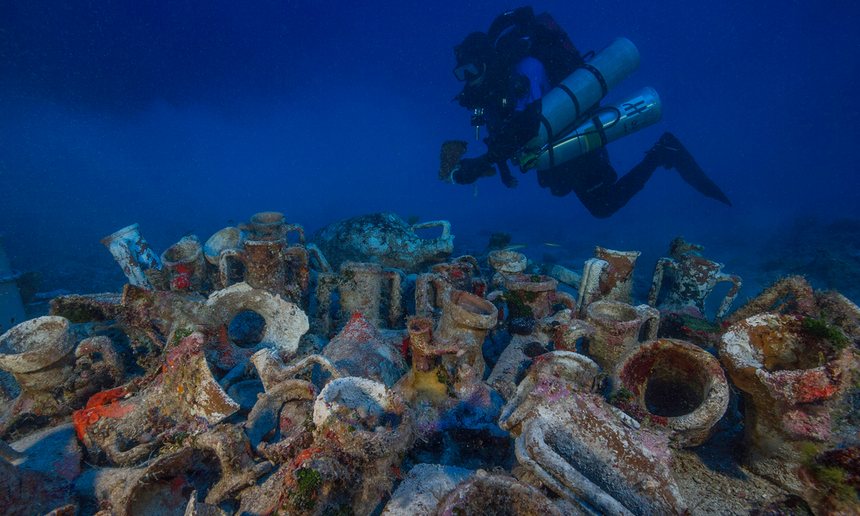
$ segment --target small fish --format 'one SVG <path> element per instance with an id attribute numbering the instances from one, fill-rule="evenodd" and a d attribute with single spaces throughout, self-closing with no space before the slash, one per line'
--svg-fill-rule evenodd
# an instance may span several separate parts
<path id="1" fill-rule="evenodd" d="M 510 245 L 505 247 L 504 250 L 512 251 L 526 248 L 528 244 L 512 244 Z"/>
<path id="2" fill-rule="evenodd" d="M 559 248 L 564 247 L 560 244 L 551 242 L 544 242 L 543 245 L 550 247 Z"/>

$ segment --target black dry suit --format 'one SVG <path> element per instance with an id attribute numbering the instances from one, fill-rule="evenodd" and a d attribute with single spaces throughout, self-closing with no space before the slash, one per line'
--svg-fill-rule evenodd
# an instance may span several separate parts
<path id="1" fill-rule="evenodd" d="M 565 33 L 548 14 L 534 15 L 529 6 L 498 16 L 487 33 L 472 33 L 455 50 L 458 67 L 455 72 L 464 70 L 472 73 L 463 73 L 466 84 L 457 99 L 464 106 L 485 119 L 489 136 L 485 140 L 489 153 L 479 158 L 463 160 L 452 177 L 455 182 L 464 184 L 492 174 L 491 163 L 496 165 L 505 184 L 512 187 L 517 183 L 508 170 L 507 162 L 517 151 L 538 134 L 541 121 L 541 98 L 525 103 L 534 92 L 554 87 L 585 62 Z M 537 171 L 539 184 L 558 197 L 574 192 L 591 214 L 601 218 L 608 217 L 622 207 L 643 187 L 657 167 L 678 168 L 683 178 L 703 194 L 729 204 L 728 198 L 704 174 L 687 151 L 673 135 L 665 133 L 638 165 L 620 179 L 610 162 L 607 150 L 603 147 L 551 168 Z M 541 75 L 522 72 L 529 60 L 537 60 L 542 71 Z"/>

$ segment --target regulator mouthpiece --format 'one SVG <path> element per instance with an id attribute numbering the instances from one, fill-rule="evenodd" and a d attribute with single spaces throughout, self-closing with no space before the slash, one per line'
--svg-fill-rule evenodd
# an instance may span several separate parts
<path id="1" fill-rule="evenodd" d="M 475 108 L 472 113 L 470 123 L 473 128 L 474 126 L 475 132 L 476 140 L 480 140 L 480 128 L 487 123 L 484 116 L 484 108 Z"/>

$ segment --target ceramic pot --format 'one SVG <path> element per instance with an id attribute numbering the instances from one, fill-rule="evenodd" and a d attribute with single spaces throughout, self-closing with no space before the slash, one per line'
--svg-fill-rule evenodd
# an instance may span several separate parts
<path id="1" fill-rule="evenodd" d="M 489 253 L 487 257 L 488 262 L 493 272 L 493 276 L 491 284 L 494 288 L 499 288 L 504 286 L 505 278 L 510 275 L 524 272 L 528 263 L 527 257 L 522 253 L 511 250 L 494 250 Z"/>
<path id="2" fill-rule="evenodd" d="M 691 447 L 700 445 L 710 437 L 714 426 L 725 413 L 729 399 L 729 388 L 721 366 L 714 356 L 695 345 L 685 341 L 670 339 L 660 339 L 644 343 L 624 359 L 619 368 L 619 389 L 623 388 L 633 398 L 622 402 L 629 405 L 636 419 L 647 419 L 658 428 L 665 428 L 673 445 L 680 447 Z"/>
<path id="3" fill-rule="evenodd" d="M 375 461 L 385 457 L 396 456 L 404 452 L 412 440 L 412 431 L 407 408 L 400 398 L 381 383 L 369 379 L 356 377 L 342 377 L 329 382 L 315 399 L 313 410 L 313 421 L 316 426 L 315 436 L 319 443 L 327 442 L 362 461 Z"/>
<path id="4" fill-rule="evenodd" d="M 400 272 L 390 269 L 383 269 L 380 265 L 372 263 L 346 262 L 341 265 L 339 274 L 323 273 L 319 275 L 316 295 L 318 305 L 317 309 L 320 331 L 325 335 L 329 335 L 333 330 L 342 326 L 355 314 L 359 313 L 375 327 L 395 328 L 401 324 L 402 310 Z M 332 296 L 336 290 L 339 295 L 340 310 L 334 321 L 331 314 Z M 383 324 L 383 308 L 388 310 Z"/>
<path id="5" fill-rule="evenodd" d="M 480 268 L 476 258 L 466 255 L 452 261 L 434 265 L 429 273 L 419 274 L 416 279 L 415 286 L 416 315 L 423 316 L 429 316 L 436 315 L 443 305 L 446 297 L 450 296 L 453 290 L 460 290 L 483 296 L 486 291 L 486 283 L 480 275 Z"/>
<path id="6" fill-rule="evenodd" d="M 301 305 L 306 305 L 309 281 L 309 260 L 307 251 L 301 245 L 287 246 L 285 240 L 245 240 L 241 250 L 227 249 L 220 253 L 219 271 L 221 283 L 226 286 L 234 284 L 237 280 L 245 282 L 254 288 L 263 289 L 286 298 Z M 236 269 L 240 271 L 237 278 Z"/>
<path id="7" fill-rule="evenodd" d="M 532 275 L 519 273 L 508 275 L 505 279 L 505 291 L 503 296 L 508 309 L 507 318 L 515 318 L 524 317 L 536 319 L 542 319 L 553 314 L 557 305 L 561 305 L 569 309 L 576 310 L 576 302 L 569 294 L 557 290 L 558 284 L 556 280 L 545 275 Z M 487 297 L 492 299 L 498 297 L 498 290 Z"/>
<path id="8" fill-rule="evenodd" d="M 152 286 L 146 274 L 149 269 L 161 270 L 162 266 L 158 256 L 152 249 L 140 233 L 138 224 L 135 223 L 119 230 L 101 240 L 102 244 L 106 246 L 122 269 L 130 284 L 136 286 L 152 290 Z"/>
<path id="9" fill-rule="evenodd" d="M 838 445 L 835 413 L 851 380 L 851 371 L 857 367 L 857 359 L 851 347 L 840 348 L 829 341 L 804 330 L 801 318 L 790 315 L 763 313 L 732 324 L 723 335 L 719 346 L 720 358 L 734 384 L 745 394 L 745 429 L 747 460 L 752 468 L 796 492 L 802 490 L 799 469 L 805 459 L 806 445 Z"/>
<path id="10" fill-rule="evenodd" d="M 271 211 L 255 213 L 248 223 L 242 226 L 246 234 L 243 239 L 268 241 L 287 240 L 288 233 L 297 232 L 300 244 L 304 244 L 305 240 L 304 230 L 302 226 L 297 224 L 288 224 L 285 219 L 284 214 L 280 212 Z"/>
<path id="11" fill-rule="evenodd" d="M 658 260 L 648 298 L 649 305 L 656 306 L 665 274 L 668 270 L 673 280 L 671 287 L 667 293 L 665 302 L 660 305 L 660 309 L 681 310 L 688 308 L 693 308 L 704 317 L 705 311 L 705 300 L 719 283 L 727 282 L 732 284 L 721 303 L 716 313 L 717 318 L 722 318 L 728 311 L 743 283 L 739 276 L 722 273 L 723 264 L 711 261 L 693 253 L 681 255 L 676 259 L 664 257 Z"/>
<path id="12" fill-rule="evenodd" d="M 170 289 L 174 291 L 187 292 L 203 292 L 206 278 L 206 264 L 203 254 L 203 249 L 197 237 L 192 235 L 184 237 L 178 242 L 170 247 L 162 253 L 161 258 Z"/>
<path id="13" fill-rule="evenodd" d="M 376 213 L 345 220 L 330 225 L 316 233 L 313 240 L 319 247 L 333 267 L 339 267 L 341 263 L 348 261 L 377 263 L 383 266 L 401 269 L 408 274 L 422 272 L 430 265 L 447 260 L 450 256 L 453 249 L 453 238 L 448 221 L 433 221 L 410 225 L 393 213 Z M 439 227 L 442 233 L 436 238 L 423 238 L 416 232 Z"/>
<path id="14" fill-rule="evenodd" d="M 579 309 L 581 313 L 592 301 L 601 300 L 619 301 L 626 303 L 632 303 L 633 272 L 636 260 L 640 255 L 640 251 L 618 251 L 597 246 L 595 250 L 595 258 L 586 261 L 583 271 L 579 292 Z"/>
<path id="15" fill-rule="evenodd" d="M 446 299 L 443 306 L 442 316 L 437 326 L 436 333 L 439 339 L 444 342 L 457 345 L 460 349 L 457 354 L 457 359 L 471 367 L 474 374 L 478 380 L 482 379 L 486 365 L 483 358 L 482 347 L 487 334 L 496 324 L 498 319 L 498 310 L 494 305 L 485 299 L 470 293 L 455 290 Z"/>
<path id="16" fill-rule="evenodd" d="M 206 261 L 210 264 L 217 267 L 220 261 L 220 256 L 223 251 L 230 249 L 239 249 L 241 246 L 241 233 L 239 229 L 235 227 L 225 227 L 212 235 L 203 246 L 203 250 Z"/>
<path id="17" fill-rule="evenodd" d="M 63 317 L 51 316 L 44 316 L 29 320 L 17 325 L 0 336 L 0 368 L 11 373 L 19 384 L 23 395 L 47 394 L 60 387 L 68 380 L 73 370 L 75 342 L 71 333 L 69 321 Z"/>
<path id="18" fill-rule="evenodd" d="M 560 516 L 564 513 L 548 498 L 536 488 L 520 482 L 512 477 L 480 471 L 459 484 L 440 501 L 435 514 L 440 515 L 471 514 L 537 514 L 549 516 Z"/>
<path id="19" fill-rule="evenodd" d="M 595 301 L 586 307 L 586 321 L 595 329 L 595 333 L 588 341 L 588 353 L 608 374 L 613 375 L 620 360 L 639 346 L 640 342 L 640 333 L 644 325 L 648 323 L 645 340 L 653 340 L 656 336 L 659 318 L 659 312 L 655 309 L 646 305 L 632 306 L 628 304 L 616 301 Z"/>

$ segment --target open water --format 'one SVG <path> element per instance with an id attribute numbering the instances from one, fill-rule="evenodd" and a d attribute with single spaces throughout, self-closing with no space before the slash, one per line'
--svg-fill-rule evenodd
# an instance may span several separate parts
<path id="1" fill-rule="evenodd" d="M 189 232 L 205 239 L 215 231 L 265 210 L 278 210 L 310 231 L 350 216 L 386 210 L 422 220 L 450 219 L 459 253 L 482 251 L 492 232 L 507 232 L 535 260 L 556 261 L 578 270 L 595 245 L 643 252 L 637 272 L 637 297 L 644 295 L 653 265 L 676 235 L 706 246 L 705 254 L 747 279 L 739 300 L 751 297 L 783 273 L 806 273 L 818 288 L 837 288 L 857 301 L 860 276 L 860 187 L 858 160 L 860 110 L 855 90 L 860 79 L 859 8 L 855 2 L 834 0 L 688 2 L 680 1 L 534 2 L 535 12 L 550 11 L 582 52 L 600 49 L 620 35 L 634 41 L 641 54 L 641 68 L 610 93 L 609 102 L 644 86 L 654 86 L 663 100 L 662 122 L 608 146 L 614 164 L 621 174 L 635 164 L 664 130 L 673 131 L 735 204 L 731 208 L 698 195 L 672 171 L 659 169 L 643 191 L 611 219 L 592 218 L 575 197 L 556 198 L 537 186 L 533 172 L 520 177 L 517 189 L 506 189 L 497 178 L 482 179 L 475 188 L 441 183 L 437 177 L 439 146 L 446 139 L 474 139 L 467 112 L 451 100 L 461 88 L 453 76 L 453 46 L 471 31 L 486 30 L 495 16 L 512 5 L 491 1 L 378 2 L 289 1 L 205 2 L 3 0 L 0 4 L 0 230 L 15 269 L 40 273 L 39 290 L 118 291 L 125 279 L 98 239 L 134 221 L 159 252 Z M 482 153 L 482 143 L 471 143 L 470 154 Z"/>

